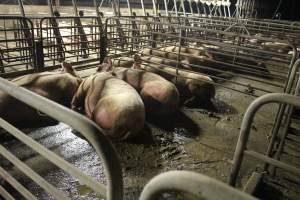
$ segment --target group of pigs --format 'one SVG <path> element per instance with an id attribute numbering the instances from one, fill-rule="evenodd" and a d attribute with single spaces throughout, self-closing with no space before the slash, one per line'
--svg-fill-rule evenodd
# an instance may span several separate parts
<path id="1" fill-rule="evenodd" d="M 157 116 L 162 117 L 171 115 L 176 111 L 180 104 L 183 93 L 189 93 L 190 96 L 206 96 L 205 99 L 209 99 L 214 96 L 215 90 L 211 79 L 205 76 L 193 77 L 189 74 L 182 74 L 188 77 L 180 79 L 167 72 L 163 73 L 158 70 L 153 73 L 143 69 L 139 56 L 135 56 L 135 61 L 122 65 L 114 65 L 114 62 L 108 58 L 98 67 L 95 73 L 84 79 L 80 78 L 70 64 L 65 62 L 62 65 L 62 70 L 55 72 L 45 72 L 27 75 L 12 80 L 16 85 L 20 86 L 83 114 L 98 124 L 103 133 L 110 138 L 114 140 L 122 140 L 136 136 L 140 133 L 144 126 L 146 115 Z M 51 121 L 49 117 L 15 99 L 6 93 L 0 92 L 0 117 L 16 126 L 33 126 Z"/>

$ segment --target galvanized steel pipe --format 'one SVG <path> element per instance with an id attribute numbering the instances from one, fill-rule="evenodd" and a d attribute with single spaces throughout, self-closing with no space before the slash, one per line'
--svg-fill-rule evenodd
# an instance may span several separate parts
<path id="1" fill-rule="evenodd" d="M 173 191 L 186 193 L 190 194 L 194 196 L 198 199 L 217 200 L 224 200 L 222 199 L 231 200 L 257 200 L 257 199 L 247 194 L 233 188 L 224 183 L 198 173 L 186 171 L 171 171 L 159 175 L 153 178 L 150 182 L 146 184 L 140 197 L 140 200 L 157 200 L 160 194 Z"/>

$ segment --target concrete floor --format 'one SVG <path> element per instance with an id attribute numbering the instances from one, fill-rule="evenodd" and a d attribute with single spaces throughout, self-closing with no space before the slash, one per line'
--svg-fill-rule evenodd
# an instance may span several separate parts
<path id="1" fill-rule="evenodd" d="M 114 144 L 119 154 L 123 170 L 125 200 L 137 199 L 143 187 L 151 178 L 160 173 L 174 169 L 181 170 L 192 170 L 215 178 L 223 182 L 227 181 L 232 158 L 239 132 L 239 128 L 245 111 L 254 98 L 244 94 L 235 92 L 218 86 L 214 103 L 217 111 L 212 111 L 205 108 L 193 107 L 183 107 L 177 114 L 170 119 L 148 119 L 142 137 L 135 140 L 117 143 Z M 106 183 L 101 162 L 91 146 L 85 141 L 75 136 L 67 125 L 59 124 L 59 125 L 25 131 L 30 136 L 85 172 L 101 182 Z M 4 139 L 1 143 L 55 186 L 69 194 L 72 199 L 102 199 L 76 180 L 27 148 L 19 142 L 12 139 Z M 265 184 L 261 188 L 259 195 L 262 199 L 300 199 L 299 188 L 300 178 L 279 171 L 278 176 L 272 179 L 267 179 Z M 274 114 L 276 110 L 276 105 L 270 105 L 263 108 L 257 115 L 252 126 L 250 141 L 248 147 L 262 153 L 266 151 L 267 137 L 272 125 Z M 53 199 L 35 184 L 23 176 L 5 160 L 0 157 L 0 165 L 8 170 L 36 195 L 40 199 Z M 246 157 L 240 175 L 237 186 L 241 190 L 254 170 L 263 164 L 253 159 Z M 285 158 L 299 166 L 299 139 L 289 140 L 289 146 Z M 32 8 L 26 5 L 26 13 L 30 14 L 39 9 L 39 15 L 47 15 L 48 11 L 47 7 Z M 18 14 L 18 7 L 9 6 L 2 9 L 8 12 L 4 14 Z M 273 92 L 281 92 L 280 90 L 269 85 L 256 85 Z M 72 7 L 67 7 L 60 11 L 62 15 L 72 13 Z M 93 69 L 80 72 L 83 77 L 92 73 Z M 87 15 L 95 13 L 92 8 L 86 8 Z M 233 77 L 235 81 L 246 82 L 242 77 Z M 240 90 L 239 86 L 227 83 L 223 84 Z M 180 196 L 175 198 L 169 195 L 165 195 L 166 199 L 180 199 Z M 300 134 L 296 131 L 295 136 Z"/>
<path id="2" fill-rule="evenodd" d="M 124 142 L 114 143 L 120 158 L 123 169 L 123 176 L 125 184 L 125 199 L 137 199 L 143 187 L 151 178 L 160 173 L 171 170 L 192 170 L 215 178 L 224 182 L 227 181 L 231 165 L 231 161 L 237 139 L 242 118 L 245 110 L 254 99 L 247 95 L 231 91 L 218 86 L 214 103 L 216 111 L 211 111 L 197 107 L 183 107 L 176 115 L 169 119 L 148 119 L 141 138 Z M 34 139 L 61 156 L 74 165 L 101 182 L 105 182 L 101 161 L 88 143 L 72 134 L 71 128 L 63 124 L 25 131 Z M 56 187 L 68 193 L 72 199 L 99 199 L 94 193 L 76 180 L 47 161 L 34 153 L 19 142 L 10 139 L 4 141 L 4 146 L 44 177 Z M 270 105 L 263 108 L 255 118 L 248 147 L 263 153 L 266 149 L 268 131 L 271 129 L 276 105 Z M 0 164 L 10 171 L 40 199 L 53 199 L 36 185 L 21 175 L 7 162 L 1 159 Z M 250 175 L 262 164 L 252 159 L 246 158 L 242 168 L 238 182 L 238 187 L 242 189 Z M 298 192 L 278 187 L 282 182 L 268 181 L 281 195 L 279 199 L 286 199 L 286 196 L 295 198 L 300 197 Z M 91 73 L 94 69 L 79 72 L 83 77 Z M 244 81 L 240 77 L 233 77 L 237 81 Z M 174 199 L 174 197 L 166 195 L 167 199 Z M 176 199 L 181 199 L 177 195 Z M 228 86 L 229 82 L 224 84 Z"/>

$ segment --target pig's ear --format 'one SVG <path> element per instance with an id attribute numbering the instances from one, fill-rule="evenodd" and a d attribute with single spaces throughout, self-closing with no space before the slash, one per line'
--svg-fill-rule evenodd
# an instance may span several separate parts
<path id="1" fill-rule="evenodd" d="M 109 58 L 108 57 L 106 61 L 107 65 L 107 70 L 109 71 L 113 71 L 114 67 L 113 66 L 112 60 Z"/>
<path id="2" fill-rule="evenodd" d="M 97 70 L 97 72 L 106 72 L 113 71 L 113 66 L 112 62 L 110 58 L 105 58 L 102 64 L 100 65 L 99 66 Z"/>
<path id="3" fill-rule="evenodd" d="M 60 65 L 62 65 L 62 71 L 70 74 L 76 77 L 77 77 L 77 75 L 71 64 L 66 62 L 64 62 Z"/>

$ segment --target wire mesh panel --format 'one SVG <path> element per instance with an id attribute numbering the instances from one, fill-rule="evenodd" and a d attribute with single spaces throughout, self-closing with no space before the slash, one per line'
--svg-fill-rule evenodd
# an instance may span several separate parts
<path id="1" fill-rule="evenodd" d="M 9 74 L 16 74 L 21 73 L 27 70 L 35 70 L 35 48 L 33 32 L 33 26 L 30 20 L 22 17 L 18 17 L 0 16 L 0 68 L 1 76 L 6 76 Z"/>
<path id="2" fill-rule="evenodd" d="M 44 58 L 45 66 L 56 66 L 60 62 L 67 60 L 70 62 L 83 62 L 85 63 L 99 60 L 101 56 L 102 45 L 100 41 L 102 37 L 102 30 L 103 28 L 96 17 L 50 17 L 46 18 L 43 18 L 40 23 L 40 32 L 41 38 L 43 42 Z"/>
<path id="3" fill-rule="evenodd" d="M 295 60 L 297 54 L 295 47 L 285 40 L 276 40 L 263 37 L 256 37 L 245 34 L 228 31 L 195 26 L 192 22 L 188 25 L 181 21 L 181 25 L 174 24 L 162 21 L 167 19 L 160 18 L 161 23 L 149 16 L 148 17 L 122 18 L 110 18 L 106 21 L 109 53 L 115 56 L 126 54 L 140 53 L 143 63 L 152 67 L 159 66 L 172 67 L 182 70 L 186 70 L 193 73 L 204 74 L 213 79 L 215 83 L 232 90 L 241 92 L 256 96 L 275 91 L 283 91 L 289 75 L 291 66 Z M 286 51 L 278 51 L 278 48 L 272 46 L 275 42 L 279 42 L 289 49 Z M 270 85 L 274 88 L 265 89 L 265 85 Z M 126 42 L 122 44 L 120 40 L 125 40 Z M 115 21 L 119 20 L 119 26 Z M 132 34 L 138 30 L 138 34 Z M 119 34 L 123 30 L 123 35 Z"/>

